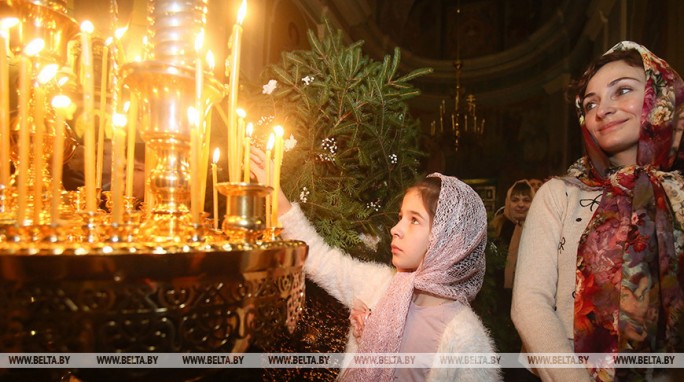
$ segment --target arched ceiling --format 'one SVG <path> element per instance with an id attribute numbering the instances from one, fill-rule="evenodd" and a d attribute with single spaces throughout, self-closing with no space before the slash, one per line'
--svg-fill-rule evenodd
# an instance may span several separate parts
<path id="1" fill-rule="evenodd" d="M 331 0 L 325 2 L 323 14 L 331 15 L 353 41 L 365 40 L 364 49 L 371 57 L 379 58 L 391 52 L 397 45 L 402 51 L 402 70 L 406 72 L 421 67 L 431 67 L 435 71 L 428 76 L 415 81 L 424 94 L 415 106 L 429 108 L 441 99 L 453 95 L 456 77 L 454 63 L 458 55 L 463 59 L 462 84 L 466 90 L 476 92 L 481 103 L 494 105 L 544 92 L 544 88 L 563 86 L 557 84 L 567 80 L 569 68 L 568 60 L 578 56 L 583 57 L 587 54 L 588 36 L 584 32 L 591 21 L 598 18 L 599 7 L 611 9 L 615 1 L 605 0 L 362 0 Z"/>

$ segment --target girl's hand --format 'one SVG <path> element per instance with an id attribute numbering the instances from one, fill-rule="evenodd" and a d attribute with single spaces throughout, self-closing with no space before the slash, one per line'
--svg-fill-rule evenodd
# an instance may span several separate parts
<path id="1" fill-rule="evenodd" d="M 256 147 L 252 146 L 250 150 L 250 172 L 257 180 L 259 184 L 265 185 L 267 184 L 265 170 L 266 157 L 264 152 Z M 282 215 L 291 209 L 291 204 L 283 192 L 279 184 L 278 203 L 278 216 Z M 271 168 L 273 168 L 273 162 L 271 162 Z"/>

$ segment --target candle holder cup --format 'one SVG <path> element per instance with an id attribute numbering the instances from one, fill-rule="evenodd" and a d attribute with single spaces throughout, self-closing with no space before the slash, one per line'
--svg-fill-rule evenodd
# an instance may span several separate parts
<path id="1" fill-rule="evenodd" d="M 251 183 L 236 183 L 224 182 L 216 184 L 217 191 L 227 197 L 227 212 L 222 225 L 222 229 L 230 242 L 242 242 L 253 243 L 257 242 L 262 233 L 265 228 L 266 215 L 265 206 L 266 197 L 274 190 L 270 187 Z"/>

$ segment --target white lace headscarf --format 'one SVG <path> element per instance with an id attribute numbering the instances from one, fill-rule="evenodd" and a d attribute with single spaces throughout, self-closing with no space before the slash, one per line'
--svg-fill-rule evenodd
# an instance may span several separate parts
<path id="1" fill-rule="evenodd" d="M 422 262 L 414 272 L 397 272 L 386 293 L 368 318 L 359 343 L 358 353 L 398 353 L 410 303 L 415 289 L 448 299 L 457 300 L 467 305 L 473 300 L 481 288 L 485 272 L 485 258 L 484 254 L 487 238 L 487 216 L 482 200 L 472 188 L 456 178 L 435 173 L 428 176 L 441 178 L 441 187 L 437 207 L 433 221 L 427 252 Z M 347 369 L 340 379 L 346 381 L 390 381 L 394 370 L 389 368 L 370 369 Z"/>

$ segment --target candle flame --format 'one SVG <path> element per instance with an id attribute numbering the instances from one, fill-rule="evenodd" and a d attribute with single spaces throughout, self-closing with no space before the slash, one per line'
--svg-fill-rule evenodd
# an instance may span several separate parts
<path id="1" fill-rule="evenodd" d="M 218 163 L 220 155 L 220 151 L 219 148 L 217 148 L 214 150 L 213 157 L 213 163 L 216 164 Z"/>
<path id="2" fill-rule="evenodd" d="M 53 97 L 51 104 L 55 109 L 65 109 L 69 107 L 71 103 L 71 101 L 69 97 L 65 95 L 60 94 Z"/>
<path id="3" fill-rule="evenodd" d="M 57 82 L 58 86 L 62 87 L 63 86 L 69 81 L 69 77 L 67 76 L 63 76 L 65 77 L 61 77 Z"/>
<path id="4" fill-rule="evenodd" d="M 284 134 L 284 130 L 282 126 L 278 125 L 276 125 L 273 129 L 274 132 L 277 137 L 282 137 Z"/>
<path id="5" fill-rule="evenodd" d="M 40 84 L 45 84 L 52 80 L 56 75 L 58 71 L 59 67 L 57 64 L 48 64 L 41 70 L 37 77 Z"/>
<path id="6" fill-rule="evenodd" d="M 239 25 L 243 25 L 242 24 L 246 15 L 246 0 L 243 0 L 242 4 L 239 9 L 238 11 L 238 15 L 237 22 Z"/>
<path id="7" fill-rule="evenodd" d="M 82 22 L 80 26 L 80 30 L 83 32 L 90 34 L 92 34 L 94 30 L 94 26 L 90 21 L 86 20 L 87 21 Z"/>
<path id="8" fill-rule="evenodd" d="M 45 44 L 44 40 L 39 38 L 37 38 L 28 43 L 24 49 L 24 54 L 28 56 L 34 56 L 38 55 L 43 48 L 44 48 Z"/>
<path id="9" fill-rule="evenodd" d="M 123 106 L 123 108 L 124 112 L 128 112 L 130 107 L 130 101 L 126 101 Z"/>
<path id="10" fill-rule="evenodd" d="M 200 52 L 201 51 L 204 40 L 204 30 L 202 29 L 197 35 L 195 39 L 195 48 L 196 52 Z"/>
<path id="11" fill-rule="evenodd" d="M 267 150 L 272 150 L 275 143 L 275 137 L 273 133 L 271 135 L 270 133 L 269 139 L 267 145 Z"/>
<path id="12" fill-rule="evenodd" d="M 251 135 L 252 137 L 254 127 L 252 122 L 249 122 L 246 127 L 246 136 L 251 138 Z"/>
<path id="13" fill-rule="evenodd" d="M 3 18 L 0 22 L 0 28 L 4 30 L 9 29 L 19 24 L 19 19 L 14 17 L 5 17 L 7 18 Z"/>
<path id="14" fill-rule="evenodd" d="M 246 116 L 246 113 L 244 109 L 240 108 L 237 108 L 236 110 L 236 114 L 237 114 L 239 118 L 243 118 L 243 120 Z"/>
<path id="15" fill-rule="evenodd" d="M 116 29 L 114 34 L 117 39 L 119 40 L 124 36 L 128 29 L 128 25 L 124 26 L 126 27 L 121 27 L 117 29 Z"/>
<path id="16" fill-rule="evenodd" d="M 118 113 L 114 113 L 112 117 L 112 122 L 114 126 L 118 127 L 122 127 L 126 126 L 127 122 L 127 118 L 124 114 Z"/>
<path id="17" fill-rule="evenodd" d="M 104 44 L 106 45 L 104 46 L 108 46 L 112 44 L 113 40 L 113 39 L 111 36 L 106 39 Z"/>
<path id="18" fill-rule="evenodd" d="M 214 72 L 213 71 L 215 67 L 215 59 L 212 51 L 210 49 L 207 53 L 206 58 L 207 64 L 210 69 L 210 71 Z"/>
<path id="19" fill-rule="evenodd" d="M 194 106 L 190 106 L 188 109 L 187 114 L 189 120 L 193 125 L 197 125 L 199 121 L 199 115 L 197 110 Z"/>

